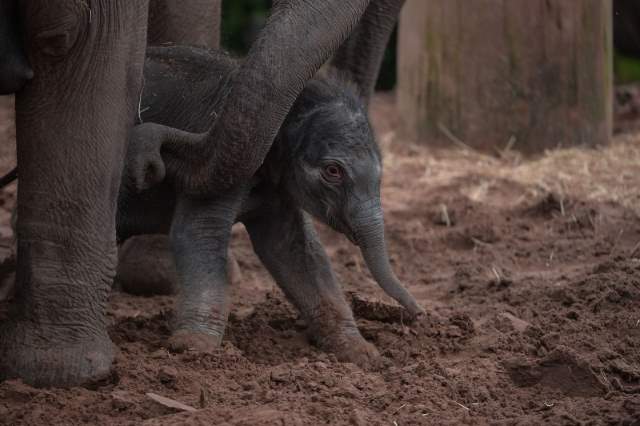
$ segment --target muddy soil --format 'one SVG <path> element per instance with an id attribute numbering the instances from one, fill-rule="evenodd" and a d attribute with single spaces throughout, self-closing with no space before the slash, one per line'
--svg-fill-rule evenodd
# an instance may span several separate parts
<path id="1" fill-rule="evenodd" d="M 392 304 L 373 283 L 356 249 L 347 240 L 325 228 L 319 230 L 345 291 L 357 294 L 356 311 L 361 331 L 383 354 L 383 368 L 368 372 L 317 350 L 305 340 L 305 326 L 257 260 L 242 227 L 234 229 L 233 250 L 243 275 L 234 288 L 234 306 L 224 343 L 216 354 L 171 354 L 165 349 L 173 308 L 172 296 L 138 297 L 114 291 L 109 308 L 110 334 L 119 349 L 112 382 L 97 389 L 34 389 L 15 380 L 0 383 L 0 424 L 14 425 L 89 424 L 361 425 L 464 424 L 536 425 L 640 425 L 640 145 L 640 135 L 619 136 L 610 147 L 597 150 L 565 150 L 524 162 L 511 152 L 496 158 L 462 150 L 433 152 L 397 137 L 390 97 L 380 95 L 374 104 L 373 119 L 386 155 L 383 199 L 386 213 L 389 248 L 396 273 L 430 313 L 418 323 L 404 324 L 398 312 L 379 303 Z M 9 188 L 0 204 L 2 225 L 6 226 L 15 191 Z M 174 408 L 156 401 L 151 393 L 187 405 Z"/>

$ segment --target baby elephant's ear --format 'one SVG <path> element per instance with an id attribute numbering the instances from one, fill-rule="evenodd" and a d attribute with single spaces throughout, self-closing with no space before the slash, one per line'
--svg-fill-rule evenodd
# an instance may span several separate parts
<path id="1" fill-rule="evenodd" d="M 164 180 L 166 172 L 166 168 L 161 156 L 161 149 L 164 138 L 163 132 L 156 131 L 163 127 L 152 123 L 147 123 L 134 127 L 130 134 L 128 149 L 125 161 L 125 178 L 134 185 L 135 189 L 140 192 L 150 188 L 160 183 Z"/>

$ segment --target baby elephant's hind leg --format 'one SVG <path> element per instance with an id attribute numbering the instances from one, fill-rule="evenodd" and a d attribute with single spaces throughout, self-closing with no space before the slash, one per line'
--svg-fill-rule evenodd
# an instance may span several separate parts
<path id="1" fill-rule="evenodd" d="M 227 252 L 231 230 L 239 206 L 242 200 L 241 194 L 231 194 L 212 200 L 198 200 L 183 198 L 178 201 L 170 233 L 172 250 L 174 255 L 178 279 L 179 295 L 177 303 L 174 329 L 169 343 L 172 350 L 180 352 L 188 349 L 192 349 L 209 352 L 218 347 L 222 341 L 229 311 L 229 289 L 227 273 Z"/>
<path id="2" fill-rule="evenodd" d="M 364 367 L 369 367 L 378 363 L 379 355 L 374 346 L 364 340 L 357 327 L 350 308 L 329 264 L 329 260 L 316 235 L 311 221 L 302 211 L 292 208 L 272 207 L 245 223 L 257 254 L 288 298 L 298 309 L 307 323 L 310 339 L 322 349 L 335 354 L 339 360 L 354 363 Z"/>

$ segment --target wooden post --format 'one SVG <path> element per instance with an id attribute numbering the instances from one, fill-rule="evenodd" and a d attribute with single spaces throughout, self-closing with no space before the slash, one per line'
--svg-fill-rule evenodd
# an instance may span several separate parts
<path id="1" fill-rule="evenodd" d="M 463 144 L 491 153 L 509 146 L 524 153 L 535 153 L 560 146 L 604 144 L 610 139 L 612 128 L 612 14 L 611 0 L 408 0 L 401 14 L 398 50 L 398 108 L 405 130 L 410 137 L 431 145 Z"/>

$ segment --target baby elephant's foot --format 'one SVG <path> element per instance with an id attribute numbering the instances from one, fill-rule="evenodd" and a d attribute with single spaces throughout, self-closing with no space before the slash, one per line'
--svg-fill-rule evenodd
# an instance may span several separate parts
<path id="1" fill-rule="evenodd" d="M 220 347 L 222 340 L 222 335 L 212 335 L 192 330 L 182 329 L 173 332 L 168 342 L 170 351 L 181 353 L 187 351 L 194 351 L 206 353 L 213 353 Z"/>
<path id="2" fill-rule="evenodd" d="M 380 354 L 375 346 L 365 340 L 358 330 L 355 324 L 351 324 L 338 330 L 334 329 L 331 333 L 326 328 L 320 332 L 312 332 L 311 339 L 319 348 L 327 352 L 334 354 L 339 361 L 344 362 L 351 362 L 365 369 L 374 369 L 380 366 L 381 362 Z"/>

